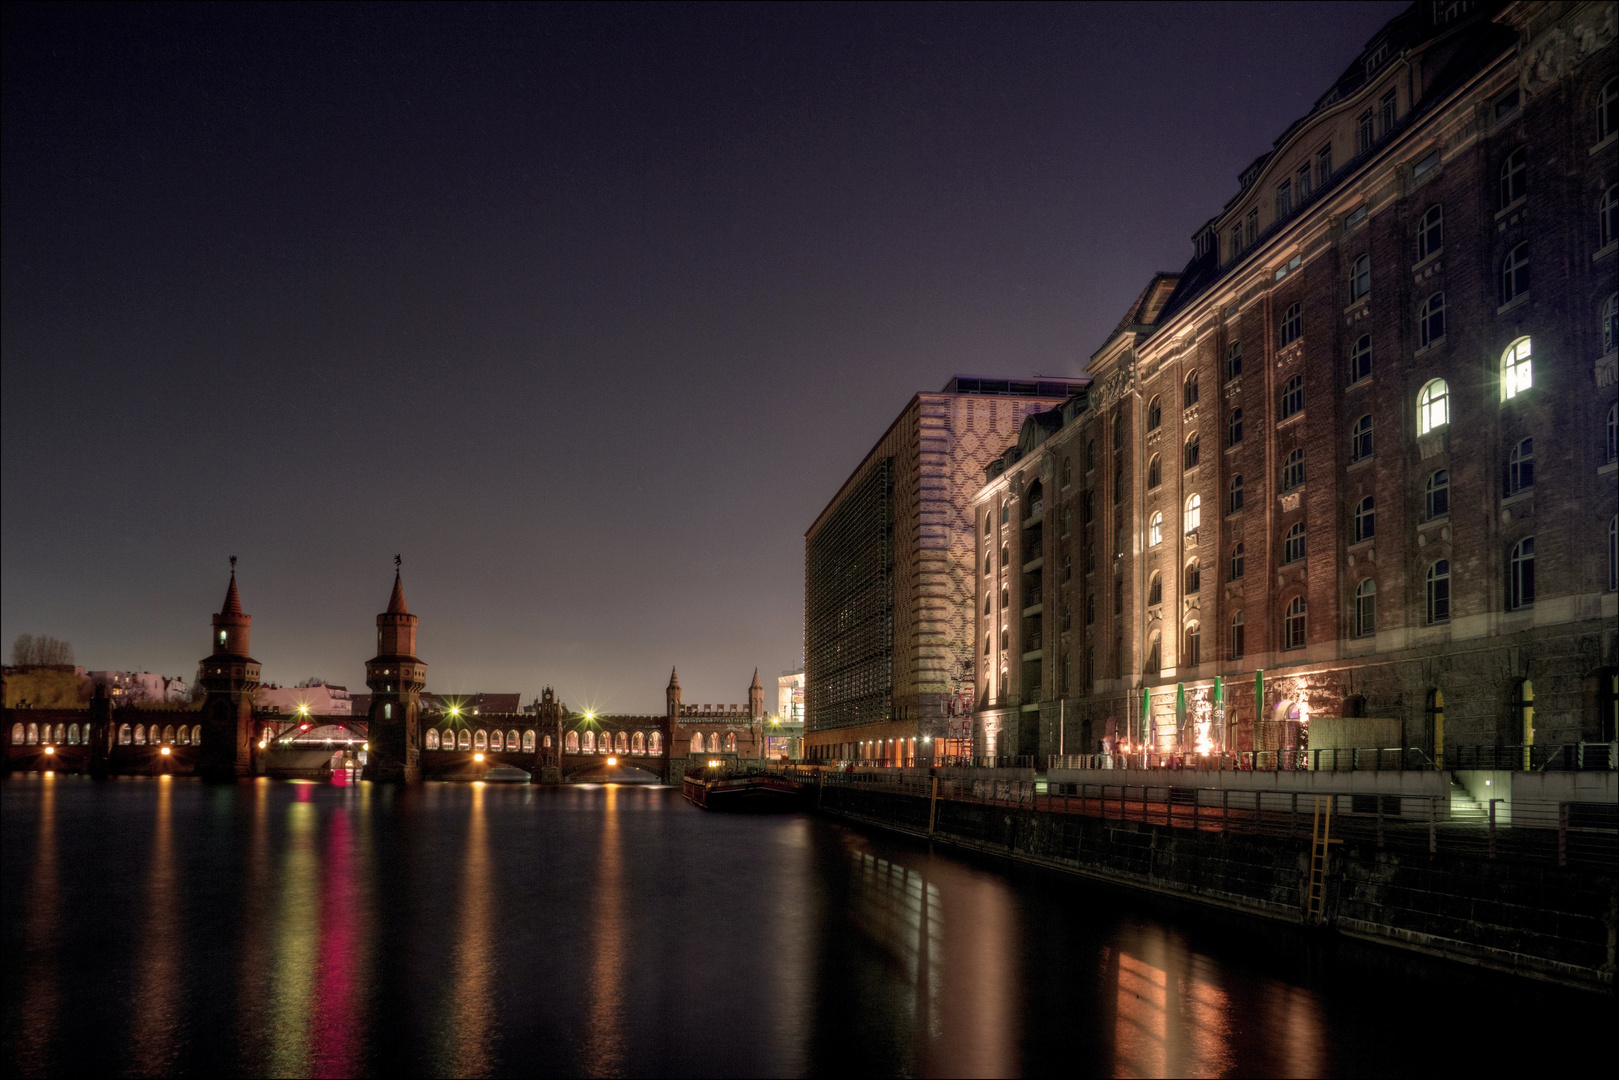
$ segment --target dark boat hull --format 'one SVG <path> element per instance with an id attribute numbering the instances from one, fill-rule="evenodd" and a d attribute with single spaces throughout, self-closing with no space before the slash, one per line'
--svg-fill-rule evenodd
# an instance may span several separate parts
<path id="1" fill-rule="evenodd" d="M 781 776 L 754 776 L 709 778 L 698 776 L 686 776 L 683 781 L 683 795 L 690 802 L 707 810 L 736 812 L 768 812 L 797 810 L 802 805 L 802 786 Z"/>

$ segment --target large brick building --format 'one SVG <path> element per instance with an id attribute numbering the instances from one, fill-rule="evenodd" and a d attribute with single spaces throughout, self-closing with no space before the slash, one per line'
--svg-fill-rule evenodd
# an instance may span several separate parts
<path id="1" fill-rule="evenodd" d="M 1157 276 L 1090 361 L 1091 392 L 1025 421 L 1017 442 L 989 467 L 973 502 L 977 545 L 978 754 L 1035 755 L 1096 750 L 1107 737 L 1169 751 L 1217 741 L 1232 749 L 1298 745 L 1313 715 L 1395 719 L 1407 746 L 1606 742 L 1615 738 L 1616 496 L 1616 7 L 1597 3 L 1418 3 L 1384 27 L 1321 99 L 1240 176 L 1240 191 L 1194 237 L 1194 256 L 1182 272 Z M 1265 671 L 1263 705 L 1254 698 L 1255 670 Z M 1215 678 L 1233 688 L 1215 710 Z"/>
<path id="2" fill-rule="evenodd" d="M 969 753 L 971 692 L 974 676 L 971 606 L 974 594 L 971 497 L 982 482 L 984 468 L 1028 415 L 1057 405 L 1083 385 L 1083 379 L 1010 380 L 957 375 L 940 392 L 916 394 L 813 523 L 806 535 L 805 602 L 805 755 L 817 759 L 910 760 L 936 749 Z"/>

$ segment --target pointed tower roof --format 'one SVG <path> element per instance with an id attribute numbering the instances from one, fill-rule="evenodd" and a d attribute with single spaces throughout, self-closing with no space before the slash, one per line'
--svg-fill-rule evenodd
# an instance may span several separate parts
<path id="1" fill-rule="evenodd" d="M 220 614 L 225 615 L 235 615 L 239 616 L 244 614 L 239 598 L 235 576 L 233 570 L 231 574 L 229 586 Z"/>
<path id="2" fill-rule="evenodd" d="M 671 676 L 667 689 L 678 689 L 680 686 L 675 668 L 671 667 Z"/>
<path id="3" fill-rule="evenodd" d="M 402 583 L 399 571 L 396 570 L 396 577 L 387 610 L 387 614 L 408 614 L 402 587 Z"/>
<path id="4" fill-rule="evenodd" d="M 762 689 L 762 684 L 761 684 L 757 667 L 756 666 L 749 689 Z"/>

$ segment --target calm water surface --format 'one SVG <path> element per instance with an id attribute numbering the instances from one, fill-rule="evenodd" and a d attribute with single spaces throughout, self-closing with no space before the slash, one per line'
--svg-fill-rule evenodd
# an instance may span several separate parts
<path id="1" fill-rule="evenodd" d="M 414 790 L 259 781 L 221 789 L 178 779 L 90 780 L 29 775 L 0 782 L 5 969 L 1 1066 L 7 1075 L 115 1074 L 728 1075 L 1299 1075 L 1450 1071 L 1460 1045 L 1508 1069 L 1515 1040 L 1490 1038 L 1483 1016 L 1535 1017 L 1535 1032 L 1607 1030 L 1613 999 L 1535 986 L 1373 948 L 1324 948 L 1301 935 L 1235 917 L 1164 908 L 1136 896 L 1050 875 L 1009 872 L 805 816 L 735 817 L 698 812 L 668 788 L 426 784 Z"/>

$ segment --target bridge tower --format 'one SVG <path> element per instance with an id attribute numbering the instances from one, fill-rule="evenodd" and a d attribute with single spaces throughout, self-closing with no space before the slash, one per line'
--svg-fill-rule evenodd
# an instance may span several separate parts
<path id="1" fill-rule="evenodd" d="M 534 763 L 530 772 L 530 783 L 559 784 L 563 781 L 562 764 L 563 739 L 562 708 L 552 687 L 546 686 L 535 704 L 537 735 Z"/>
<path id="2" fill-rule="evenodd" d="M 765 715 L 764 704 L 764 691 L 756 667 L 748 692 L 749 712 L 751 721 L 760 722 Z"/>
<path id="3" fill-rule="evenodd" d="M 675 734 L 682 702 L 682 693 L 675 668 L 672 667 L 670 680 L 666 689 L 666 711 L 669 724 L 668 738 L 673 738 Z"/>
<path id="4" fill-rule="evenodd" d="M 407 611 L 396 555 L 396 576 L 387 610 L 377 616 L 378 654 L 366 664 L 366 682 L 372 693 L 368 732 L 369 751 L 364 777 L 383 782 L 415 782 L 421 779 L 419 715 L 419 696 L 425 685 L 425 663 L 415 656 L 418 618 Z"/>
<path id="5" fill-rule="evenodd" d="M 201 661 L 200 684 L 205 696 L 202 707 L 203 740 L 196 772 L 206 779 L 229 780 L 250 774 L 252 767 L 252 705 L 261 680 L 261 665 L 248 654 L 251 618 L 241 607 L 234 571 L 236 557 L 231 556 L 231 578 L 221 611 L 213 617 L 213 652 Z"/>

